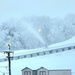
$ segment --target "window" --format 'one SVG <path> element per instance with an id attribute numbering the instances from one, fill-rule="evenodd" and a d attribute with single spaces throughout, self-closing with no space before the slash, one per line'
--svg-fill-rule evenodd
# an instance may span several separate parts
<path id="1" fill-rule="evenodd" d="M 30 71 L 26 71 L 25 70 L 24 75 L 31 75 L 31 72 Z"/>
<path id="2" fill-rule="evenodd" d="M 37 53 L 37 56 L 39 56 L 39 53 Z"/>
<path id="3" fill-rule="evenodd" d="M 51 49 L 49 52 L 50 54 L 53 53 Z"/>
<path id="4" fill-rule="evenodd" d="M 74 48 L 75 50 L 75 45 Z"/>
<path id="5" fill-rule="evenodd" d="M 40 70 L 39 75 L 46 75 L 46 71 L 41 71 Z"/>
<path id="6" fill-rule="evenodd" d="M 63 51 L 66 49 L 62 48 L 62 52 Z"/>
<path id="7" fill-rule="evenodd" d="M 71 50 L 71 47 L 68 47 L 68 50 Z"/>

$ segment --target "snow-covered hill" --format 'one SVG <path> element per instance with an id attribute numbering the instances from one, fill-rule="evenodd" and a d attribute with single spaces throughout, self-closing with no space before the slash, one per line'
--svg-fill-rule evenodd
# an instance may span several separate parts
<path id="1" fill-rule="evenodd" d="M 40 56 L 38 57 L 28 58 L 17 60 L 12 60 L 11 65 L 11 69 L 12 75 L 22 75 L 22 74 L 21 70 L 26 67 L 28 67 L 32 69 L 37 69 L 42 66 L 46 68 L 51 70 L 54 69 L 71 69 L 72 70 L 72 74 L 74 74 L 75 75 L 74 73 L 75 71 L 75 60 L 74 59 L 75 55 L 75 51 L 73 50 L 69 50 L 71 51 L 67 51 L 59 53 L 48 55 Z M 50 49 L 55 49 L 68 46 L 74 46 L 75 44 L 75 39 L 74 41 L 75 37 L 74 37 L 72 38 L 71 39 L 64 42 L 55 44 L 48 47 Z M 44 50 L 48 50 L 45 48 L 40 48 L 42 49 L 29 50 L 25 51 L 23 50 L 19 51 L 15 51 L 14 53 L 15 55 L 19 55 L 21 54 L 19 53 L 24 54 L 24 52 L 29 53 Z M 5 62 L 0 62 L 0 66 L 4 66 L 8 66 L 8 62 L 7 61 Z M 0 67 L 0 71 L 4 72 L 8 72 L 8 68 L 6 69 L 7 68 L 2 68 Z M 2 54 L 1 52 L 0 56 Z M 0 75 L 2 74 L 1 72 Z"/>
<path id="2" fill-rule="evenodd" d="M 11 49 L 15 50 L 15 49 L 19 50 L 24 49 L 32 49 L 42 47 L 45 45 L 49 45 L 64 41 L 71 38 L 71 37 L 75 36 L 75 16 L 73 13 L 72 15 L 68 15 L 62 19 L 60 18 L 51 18 L 48 16 L 39 16 L 27 17 L 29 18 L 25 17 L 21 17 L 23 18 L 16 20 L 18 19 L 10 19 L 9 21 L 5 22 L 4 21 L 1 25 L 0 23 L 0 51 L 2 51 L 8 49 L 7 44 L 10 43 L 14 45 L 10 47 L 12 48 Z"/>

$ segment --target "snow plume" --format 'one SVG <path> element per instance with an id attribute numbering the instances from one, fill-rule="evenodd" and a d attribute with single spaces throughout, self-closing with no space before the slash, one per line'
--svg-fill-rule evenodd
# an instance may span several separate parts
<path id="1" fill-rule="evenodd" d="M 24 22 L 20 22 L 19 25 L 20 30 L 22 34 L 23 35 L 24 35 L 26 31 L 32 34 L 33 37 L 33 35 L 38 39 L 44 44 L 45 44 L 45 42 L 39 33 L 39 31 L 36 31 L 31 23 Z M 30 35 L 30 37 L 31 37 L 31 36 Z"/>

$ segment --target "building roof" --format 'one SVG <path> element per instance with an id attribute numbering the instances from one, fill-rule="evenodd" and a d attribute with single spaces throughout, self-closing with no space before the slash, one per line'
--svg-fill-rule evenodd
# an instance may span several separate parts
<path id="1" fill-rule="evenodd" d="M 25 68 L 20 71 L 22 71 L 26 69 L 33 70 L 33 72 L 36 72 L 38 70 L 43 69 L 51 71 L 71 71 L 71 69 L 57 69 L 51 70 L 44 68 L 46 67 L 41 67 L 35 70 L 31 69 L 27 67 L 25 67 Z"/>
<path id="2" fill-rule="evenodd" d="M 38 70 L 42 69 L 49 70 L 43 67 L 41 67 L 36 70 Z"/>
<path id="3" fill-rule="evenodd" d="M 24 68 L 20 71 L 22 71 L 26 69 L 33 70 L 27 67 Z"/>

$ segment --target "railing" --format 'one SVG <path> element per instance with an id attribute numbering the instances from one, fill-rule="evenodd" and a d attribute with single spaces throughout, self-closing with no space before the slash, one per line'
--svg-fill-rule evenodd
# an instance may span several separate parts
<path id="1" fill-rule="evenodd" d="M 38 56 L 46 55 L 56 53 L 62 52 L 66 51 L 73 50 L 75 49 L 75 46 L 71 46 L 67 47 L 61 48 L 50 50 L 49 49 L 46 51 L 39 52 L 28 54 L 23 55 L 15 56 L 12 58 L 10 59 L 12 60 L 16 60 L 26 58 L 30 58 Z M 2 58 L 1 60 L 0 58 L 0 62 L 1 62 L 7 61 L 7 58 Z"/>

